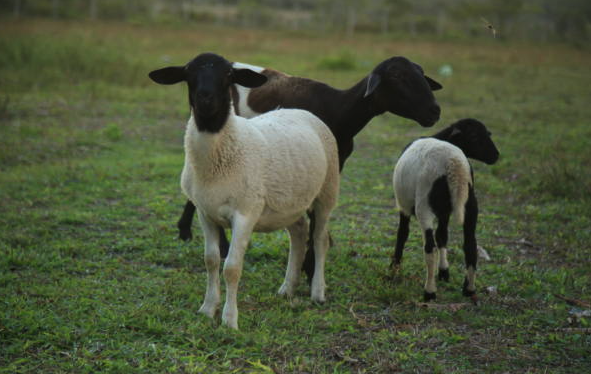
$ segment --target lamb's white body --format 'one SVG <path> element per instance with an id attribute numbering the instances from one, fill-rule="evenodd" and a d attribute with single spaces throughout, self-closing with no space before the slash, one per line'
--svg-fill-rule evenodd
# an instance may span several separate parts
<path id="1" fill-rule="evenodd" d="M 468 199 L 469 189 L 472 184 L 470 165 L 462 150 L 451 143 L 433 138 L 423 138 L 415 141 L 403 152 L 396 165 L 393 176 L 393 183 L 397 206 L 406 216 L 411 216 L 414 212 L 424 235 L 432 230 L 436 215 L 433 211 L 429 201 L 429 195 L 436 180 L 443 176 L 446 176 L 450 194 L 452 210 L 457 222 L 461 224 L 464 222 L 464 208 Z M 430 294 L 436 292 L 435 271 L 438 264 L 441 270 L 449 267 L 447 256 L 447 247 L 437 244 L 439 252 L 439 265 L 437 262 L 437 252 L 425 253 L 425 259 L 427 267 L 427 277 L 425 285 L 425 291 Z M 475 269 L 469 267 L 467 275 L 470 285 L 474 285 Z"/>
<path id="2" fill-rule="evenodd" d="M 316 213 L 315 245 L 317 249 L 315 275 L 312 282 L 312 299 L 324 302 L 324 260 L 328 245 L 326 225 L 330 212 L 336 203 L 339 185 L 339 168 L 336 142 L 331 132 L 321 120 L 307 111 L 291 109 L 273 111 L 252 119 L 235 116 L 232 109 L 227 121 L 220 133 L 199 132 L 192 115 L 188 123 L 185 136 L 185 163 L 181 178 L 181 189 L 197 208 L 206 243 L 205 259 L 208 273 L 208 284 L 206 296 L 200 311 L 212 318 L 220 302 L 218 233 L 216 225 L 232 229 L 232 239 L 229 253 L 224 265 L 224 274 L 227 285 L 226 302 L 222 318 L 225 324 L 237 329 L 237 308 L 236 297 L 244 253 L 252 231 L 266 232 L 284 228 L 288 229 L 291 242 L 286 278 L 278 293 L 292 295 L 295 289 L 304 255 L 308 229 L 304 214 L 311 207 Z"/>
<path id="3" fill-rule="evenodd" d="M 452 198 L 452 205 L 456 219 L 461 225 L 464 215 L 463 208 L 468 198 L 468 188 L 472 183 L 469 162 L 461 149 L 450 143 L 433 138 L 423 138 L 415 141 L 404 151 L 396 165 L 393 178 L 396 200 L 398 208 L 410 217 L 414 207 L 416 216 L 419 220 L 423 218 L 433 220 L 435 217 L 429 205 L 428 196 L 434 182 L 443 175 L 447 176 Z"/>

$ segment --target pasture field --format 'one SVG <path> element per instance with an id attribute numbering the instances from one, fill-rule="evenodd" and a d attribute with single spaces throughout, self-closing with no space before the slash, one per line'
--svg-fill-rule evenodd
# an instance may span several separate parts
<path id="1" fill-rule="evenodd" d="M 583 313 L 591 308 L 591 51 L 556 45 L 531 45 L 515 43 L 400 40 L 360 35 L 353 39 L 203 26 L 175 26 L 35 21 L 3 21 L 0 37 L 0 373 L 108 372 L 119 373 L 282 373 L 503 372 L 558 373 L 587 372 L 591 366 L 591 319 Z M 271 67 L 294 74 L 319 79 L 341 88 L 352 86 L 384 58 L 401 54 L 421 64 L 427 73 L 445 86 L 436 95 L 442 107 L 442 120 L 430 130 L 389 113 L 373 120 L 356 139 L 356 149 L 342 173 L 341 196 L 329 227 L 336 245 L 328 251 L 326 304 L 311 303 L 305 281 L 291 300 L 275 296 L 284 275 L 288 243 L 286 233 L 255 234 L 246 255 L 239 295 L 240 331 L 231 331 L 197 314 L 206 289 L 200 227 L 194 226 L 195 239 L 189 243 L 178 241 L 175 225 L 184 202 L 178 183 L 183 161 L 182 137 L 189 110 L 184 86 L 156 86 L 146 77 L 149 70 L 186 61 L 203 51 L 214 51 L 232 60 Z M 438 300 L 426 306 L 422 304 L 424 267 L 419 228 L 413 221 L 401 272 L 393 277 L 388 268 L 398 225 L 390 179 L 394 162 L 406 143 L 464 117 L 475 117 L 488 125 L 501 152 L 501 160 L 491 167 L 473 162 L 480 208 L 478 239 L 492 259 L 480 262 L 477 278 L 480 305 L 472 306 L 461 295 L 463 259 L 460 230 L 454 226 L 450 239 L 451 283 L 439 285 Z M 451 65 L 454 73 L 447 78 L 437 74 L 443 63 Z"/>

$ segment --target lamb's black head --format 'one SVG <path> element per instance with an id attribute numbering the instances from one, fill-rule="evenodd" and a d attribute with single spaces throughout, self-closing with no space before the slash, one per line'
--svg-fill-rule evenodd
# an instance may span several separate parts
<path id="1" fill-rule="evenodd" d="M 234 83 L 247 87 L 258 87 L 265 83 L 267 78 L 263 75 L 247 69 L 234 69 L 229 61 L 218 55 L 211 53 L 203 53 L 196 57 L 184 66 L 172 66 L 153 71 L 148 74 L 154 82 L 161 84 L 173 84 L 183 81 L 187 82 L 189 95 L 189 102 L 197 121 L 197 125 L 201 131 L 218 132 L 225 122 L 230 111 L 230 86 Z"/>
<path id="2" fill-rule="evenodd" d="M 491 134 L 484 124 L 474 119 L 462 119 L 451 125 L 447 129 L 447 140 L 461 149 L 468 158 L 478 160 L 490 165 L 494 164 L 499 159 L 499 152 L 491 138 Z"/>
<path id="3" fill-rule="evenodd" d="M 429 127 L 435 124 L 439 119 L 441 110 L 432 92 L 443 88 L 440 84 L 424 74 L 423 69 L 418 65 L 403 57 L 393 57 L 382 62 L 373 70 L 368 79 L 365 96 L 371 96 L 381 110 L 387 111 L 417 121 L 421 126 Z"/>

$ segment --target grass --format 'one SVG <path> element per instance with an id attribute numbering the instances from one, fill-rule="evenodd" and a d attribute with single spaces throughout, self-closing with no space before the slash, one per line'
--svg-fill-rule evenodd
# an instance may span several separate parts
<path id="1" fill-rule="evenodd" d="M 353 40 L 209 27 L 147 27 L 113 23 L 4 22 L 0 52 L 0 373 L 77 372 L 250 372 L 254 373 L 527 372 L 583 372 L 591 365 L 590 319 L 573 315 L 582 307 L 574 307 L 555 295 L 590 302 L 591 183 L 589 141 L 591 137 L 589 96 L 591 53 L 556 45 L 545 45 L 408 42 L 361 35 Z M 420 304 L 424 269 L 420 235 L 414 221 L 401 273 L 392 278 L 388 269 L 397 221 L 390 181 L 393 164 L 402 147 L 413 138 L 435 132 L 390 114 L 377 118 L 356 138 L 356 149 L 343 174 L 340 200 L 330 225 L 336 244 L 330 251 L 327 265 L 328 301 L 321 305 L 311 302 L 304 283 L 291 301 L 276 296 L 288 257 L 286 233 L 256 234 L 247 255 L 239 296 L 241 332 L 230 331 L 196 313 L 206 291 L 200 228 L 190 244 L 178 242 L 174 225 L 184 201 L 177 184 L 183 160 L 182 139 L 187 110 L 184 87 L 157 87 L 147 80 L 147 71 L 170 64 L 180 64 L 208 49 L 231 59 L 269 66 L 298 75 L 320 79 L 340 88 L 352 85 L 380 61 L 392 55 L 408 55 L 445 86 L 437 95 L 444 111 L 439 127 L 463 117 L 476 117 L 490 126 L 503 157 L 494 167 L 474 163 L 481 212 L 477 238 L 493 259 L 480 265 L 477 281 L 481 301 L 479 307 L 463 305 L 460 231 L 452 229 L 451 283 L 439 285 L 438 302 L 426 308 Z M 452 77 L 437 77 L 437 68 L 445 63 L 454 66 Z M 336 55 L 349 67 L 325 65 Z M 486 287 L 496 287 L 496 293 L 485 293 Z"/>

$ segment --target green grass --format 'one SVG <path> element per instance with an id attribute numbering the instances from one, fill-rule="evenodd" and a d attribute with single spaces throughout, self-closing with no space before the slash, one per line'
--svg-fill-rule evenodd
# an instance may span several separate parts
<path id="1" fill-rule="evenodd" d="M 591 364 L 590 319 L 572 316 L 573 307 L 554 295 L 591 302 L 591 196 L 589 104 L 591 53 L 555 45 L 408 42 L 361 35 L 353 40 L 197 26 L 190 28 L 143 27 L 118 24 L 29 21 L 20 23 L 4 22 L 0 41 L 0 373 L 79 372 L 250 372 L 254 373 L 529 372 L 585 372 Z M 255 234 L 246 257 L 239 295 L 240 332 L 230 331 L 196 313 L 206 292 L 201 232 L 196 225 L 191 244 L 177 241 L 175 225 L 184 201 L 177 184 L 183 160 L 182 139 L 187 112 L 185 87 L 157 87 L 148 80 L 147 71 L 170 64 L 181 64 L 200 52 L 209 50 L 236 59 L 322 80 L 340 88 L 352 85 L 380 61 L 392 55 L 404 55 L 422 64 L 426 72 L 445 86 L 437 94 L 444 116 L 433 130 L 389 114 L 377 118 L 356 138 L 356 149 L 342 176 L 341 196 L 330 225 L 336 245 L 330 250 L 327 265 L 327 303 L 311 303 L 305 283 L 291 301 L 276 296 L 287 261 L 287 234 Z M 480 306 L 461 306 L 462 260 L 459 228 L 451 230 L 451 283 L 439 285 L 436 307 L 421 307 L 424 267 L 418 227 L 413 223 L 401 273 L 392 278 L 388 269 L 397 223 L 390 178 L 395 159 L 404 145 L 461 117 L 477 117 L 489 126 L 503 157 L 492 167 L 474 163 L 480 210 L 478 240 L 493 259 L 480 264 L 477 280 Z M 450 77 L 436 76 L 440 65 L 451 64 L 455 73 Z M 347 61 L 347 69 L 325 64 L 332 59 Z M 493 295 L 483 291 L 492 285 L 498 289 Z"/>

